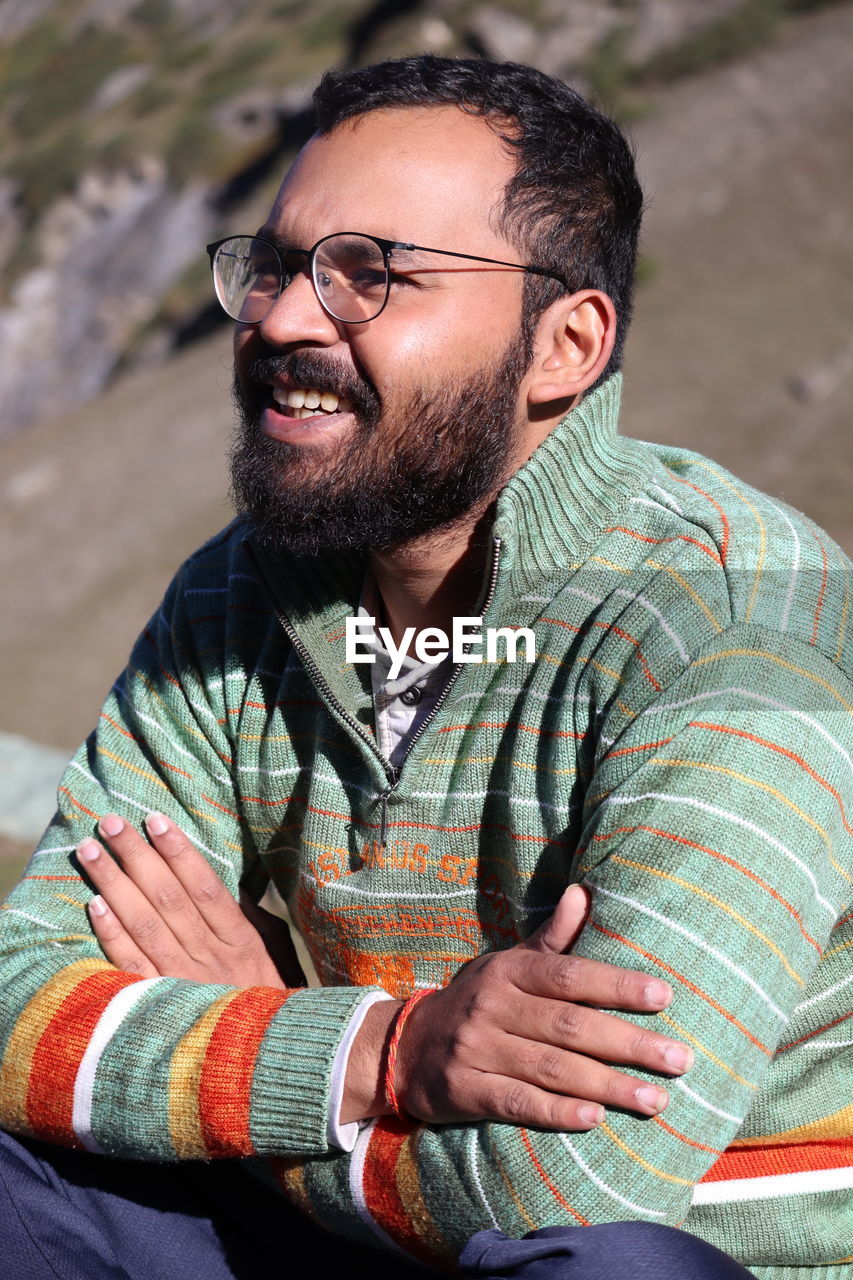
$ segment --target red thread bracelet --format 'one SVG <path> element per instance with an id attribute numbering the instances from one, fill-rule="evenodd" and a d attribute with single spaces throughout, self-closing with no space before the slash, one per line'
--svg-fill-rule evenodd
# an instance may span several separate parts
<path id="1" fill-rule="evenodd" d="M 394 1084 L 395 1073 L 400 1040 L 404 1026 L 416 1004 L 421 1000 L 434 992 L 430 989 L 422 989 L 414 993 L 401 1007 L 396 1017 L 393 1031 L 388 1046 L 384 1079 L 384 1095 L 386 1103 L 394 1115 L 403 1119 L 408 1118 L 399 1103 Z"/>

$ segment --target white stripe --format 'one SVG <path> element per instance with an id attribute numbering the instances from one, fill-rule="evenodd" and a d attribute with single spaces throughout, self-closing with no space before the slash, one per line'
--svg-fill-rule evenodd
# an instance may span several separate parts
<path id="1" fill-rule="evenodd" d="M 229 591 L 227 587 L 220 587 L 216 588 L 187 588 L 184 593 L 185 596 L 207 594 L 225 594 Z"/>
<path id="2" fill-rule="evenodd" d="M 473 1127 L 470 1134 L 470 1162 L 473 1179 L 483 1205 L 494 1227 L 499 1229 L 499 1224 L 486 1197 L 485 1192 L 479 1174 L 477 1165 L 478 1143 L 478 1129 Z"/>
<path id="3" fill-rule="evenodd" d="M 672 1078 L 668 1083 L 677 1086 L 689 1097 L 700 1106 L 718 1116 L 739 1126 L 745 1118 L 744 1116 L 736 1116 L 717 1107 L 692 1089 L 681 1079 Z"/>
<path id="4" fill-rule="evenodd" d="M 384 1230 L 373 1218 L 368 1208 L 364 1192 L 363 1179 L 364 1165 L 371 1136 L 377 1120 L 373 1119 L 362 1131 L 357 1140 L 350 1163 L 349 1176 L 350 1194 L 359 1216 L 375 1235 L 392 1251 L 410 1261 L 410 1257 Z"/>
<path id="5" fill-rule="evenodd" d="M 641 802 L 648 799 L 663 800 L 672 803 L 684 804 L 725 819 L 750 831 L 764 840 L 788 858 L 806 875 L 814 890 L 816 901 L 828 911 L 835 920 L 838 914 L 836 907 L 825 899 L 819 892 L 816 878 L 809 867 L 790 850 L 764 830 L 736 814 L 722 809 L 692 797 L 685 797 L 664 793 L 648 792 L 641 795 L 630 797 L 607 797 L 602 805 L 626 805 Z"/>
<path id="6" fill-rule="evenodd" d="M 809 1050 L 819 1050 L 829 1048 L 843 1048 L 853 1046 L 853 1040 L 841 1041 L 817 1040 L 811 1040 L 797 1047 Z"/>
<path id="7" fill-rule="evenodd" d="M 94 1029 L 76 1075 L 73 1094 L 72 1127 L 78 1139 L 88 1151 L 103 1154 L 103 1150 L 91 1133 L 92 1110 L 95 1079 L 99 1062 L 108 1044 L 132 1009 L 140 999 L 152 986 L 165 980 L 161 978 L 136 981 L 122 989 L 107 1005 Z"/>
<path id="8" fill-rule="evenodd" d="M 683 510 L 669 492 L 661 486 L 656 484 L 652 484 L 652 488 L 656 489 L 662 496 L 667 506 L 674 510 L 680 515 L 684 514 Z"/>
<path id="9" fill-rule="evenodd" d="M 622 588 L 616 590 L 613 594 L 625 596 L 650 611 L 671 641 L 684 662 L 690 662 L 689 653 L 683 642 L 666 620 L 660 610 L 655 606 L 642 594 L 630 592 L 626 589 Z"/>
<path id="10" fill-rule="evenodd" d="M 33 857 L 43 856 L 47 854 L 73 852 L 77 850 L 77 845 L 74 844 L 66 846 L 55 846 L 38 849 L 34 852 Z"/>
<path id="11" fill-rule="evenodd" d="M 566 815 L 580 808 L 579 804 L 554 805 L 535 798 L 527 798 L 519 796 L 507 790 L 494 788 L 489 788 L 479 791 L 453 791 L 449 792 L 423 791 L 411 791 L 412 798 L 419 799 L 478 800 L 496 796 L 505 797 L 518 806 L 551 811 L 562 815 Z"/>
<path id="12" fill-rule="evenodd" d="M 654 704 L 640 713 L 636 718 L 637 721 L 649 713 L 680 709 L 690 704 L 732 694 L 768 705 L 803 722 L 816 732 L 822 735 L 843 758 L 853 774 L 853 759 L 840 742 L 831 735 L 818 720 L 791 706 L 780 701 L 739 686 L 728 686 L 721 689 L 713 690 L 671 703 Z"/>
<path id="13" fill-rule="evenodd" d="M 794 1012 L 795 1014 L 835 994 L 846 986 L 853 982 L 853 974 L 843 979 L 829 988 L 811 997 L 807 1000 L 796 1006 Z"/>
<path id="14" fill-rule="evenodd" d="M 20 916 L 25 919 L 31 922 L 45 927 L 54 931 L 58 926 L 56 921 L 48 922 L 34 916 L 22 910 L 3 904 L 1 910 L 7 914 Z"/>
<path id="15" fill-rule="evenodd" d="M 636 1204 L 617 1192 L 602 1180 L 582 1158 L 577 1150 L 564 1133 L 558 1133 L 557 1135 L 586 1176 L 601 1190 L 630 1211 L 643 1215 L 644 1217 L 663 1218 L 667 1216 L 665 1212 L 653 1210 Z"/>
<path id="16" fill-rule="evenodd" d="M 706 952 L 737 976 L 754 990 L 783 1023 L 787 1024 L 789 1019 L 751 975 L 703 939 L 680 924 L 655 911 L 639 901 L 606 889 L 588 878 L 584 881 L 598 892 L 615 899 L 652 918 L 686 938 L 701 950 Z"/>
<path id="17" fill-rule="evenodd" d="M 771 502 L 771 506 L 784 518 L 793 536 L 795 544 L 795 552 L 792 564 L 792 572 L 780 626 L 782 632 L 786 632 L 792 606 L 793 598 L 796 586 L 800 562 L 801 541 L 795 527 L 785 511 L 776 504 Z"/>
<path id="18" fill-rule="evenodd" d="M 789 1196 L 826 1192 L 853 1187 L 853 1166 L 834 1169 L 808 1171 L 743 1179 L 724 1180 L 697 1184 L 693 1189 L 692 1204 L 715 1204 L 736 1201 L 761 1200 Z"/>

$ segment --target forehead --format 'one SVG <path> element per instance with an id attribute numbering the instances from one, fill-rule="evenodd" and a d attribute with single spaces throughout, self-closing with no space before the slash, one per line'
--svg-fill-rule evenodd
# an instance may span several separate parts
<path id="1" fill-rule="evenodd" d="M 362 231 L 393 239 L 407 239 L 433 247 L 468 248 L 475 253 L 508 246 L 495 227 L 505 185 L 514 172 L 514 162 L 503 144 L 485 122 L 452 106 L 423 108 L 385 109 L 348 121 L 326 135 L 315 135 L 300 152 L 279 191 L 268 225 L 293 244 L 306 248 L 333 231 Z"/>

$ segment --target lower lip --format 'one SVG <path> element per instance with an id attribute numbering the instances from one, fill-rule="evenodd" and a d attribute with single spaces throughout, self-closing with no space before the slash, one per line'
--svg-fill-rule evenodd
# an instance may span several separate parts
<path id="1" fill-rule="evenodd" d="M 290 417 L 276 406 L 267 406 L 261 414 L 260 425 L 266 435 L 285 442 L 305 444 L 326 437 L 350 419 L 352 415 L 349 411 L 319 414 L 305 418 Z"/>

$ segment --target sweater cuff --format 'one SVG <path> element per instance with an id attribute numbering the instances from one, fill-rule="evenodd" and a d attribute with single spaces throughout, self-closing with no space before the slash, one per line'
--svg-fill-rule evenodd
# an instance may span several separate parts
<path id="1" fill-rule="evenodd" d="M 270 1022 L 261 1045 L 252 1080 L 251 1101 L 251 1135 L 256 1154 L 282 1157 L 326 1154 L 329 1150 L 328 1128 L 330 1093 L 333 1065 L 339 1047 L 359 1006 L 370 993 L 387 994 L 374 987 L 324 987 L 301 989 L 293 993 Z"/>

